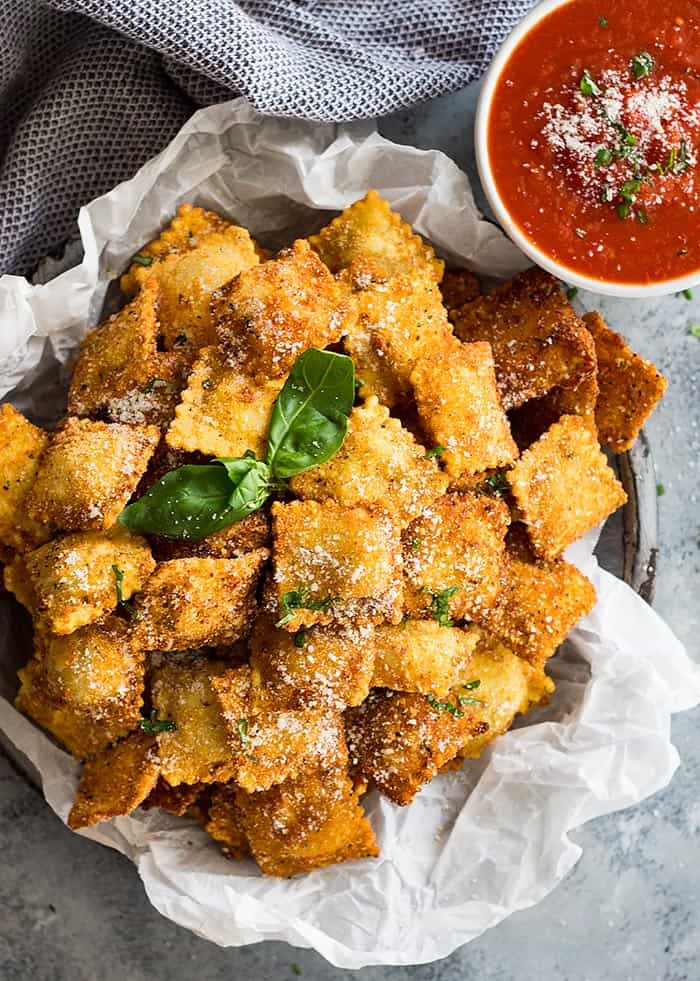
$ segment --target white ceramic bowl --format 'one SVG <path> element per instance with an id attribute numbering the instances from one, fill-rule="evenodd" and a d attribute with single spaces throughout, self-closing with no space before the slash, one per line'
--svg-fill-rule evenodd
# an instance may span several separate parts
<path id="1" fill-rule="evenodd" d="M 700 270 L 678 278 L 647 284 L 629 284 L 607 281 L 594 277 L 588 277 L 559 263 L 542 250 L 522 232 L 510 215 L 506 204 L 499 194 L 490 165 L 487 134 L 488 122 L 494 92 L 500 76 L 513 51 L 536 24 L 552 11 L 568 4 L 572 0 L 543 0 L 530 14 L 525 17 L 507 38 L 497 53 L 484 79 L 478 103 L 475 124 L 475 148 L 478 170 L 482 186 L 496 219 L 511 239 L 533 262 L 569 284 L 601 294 L 631 298 L 639 298 L 677 293 L 700 285 Z"/>

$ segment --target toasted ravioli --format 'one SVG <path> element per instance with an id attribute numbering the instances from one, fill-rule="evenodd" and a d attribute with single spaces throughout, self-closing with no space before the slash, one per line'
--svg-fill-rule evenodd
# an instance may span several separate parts
<path id="1" fill-rule="evenodd" d="M 527 712 L 531 705 L 544 701 L 554 689 L 554 685 L 541 665 L 537 670 L 491 636 L 485 633 L 480 640 L 474 653 L 470 666 L 471 677 L 465 692 L 476 703 L 471 707 L 475 717 L 488 724 L 488 730 L 484 733 L 470 738 L 459 751 L 462 758 L 477 758 L 486 746 L 510 727 L 516 715 Z"/>
<path id="2" fill-rule="evenodd" d="M 77 416 L 93 415 L 106 408 L 111 400 L 123 400 L 143 392 L 151 379 L 163 374 L 157 349 L 158 324 L 157 307 L 160 293 L 157 282 L 152 277 L 134 300 L 100 326 L 90 331 L 82 342 L 73 371 L 68 398 L 68 413 Z"/>
<path id="3" fill-rule="evenodd" d="M 450 493 L 436 500 L 409 526 L 404 535 L 405 607 L 416 616 L 434 616 L 441 596 L 444 596 L 444 612 L 455 619 L 473 618 L 480 610 L 492 606 L 501 588 L 501 579 L 506 562 L 504 539 L 510 519 L 508 508 L 502 500 L 484 495 Z"/>
<path id="4" fill-rule="evenodd" d="M 167 651 L 234 643 L 246 633 L 252 616 L 257 582 L 268 553 L 264 548 L 233 559 L 205 558 L 187 558 L 170 560 L 159 564 L 136 600 L 135 641 L 148 651 L 158 650 Z"/>
<path id="5" fill-rule="evenodd" d="M 467 342 L 488 341 L 492 346 L 498 386 L 504 408 L 509 410 L 543 394 L 570 378 L 595 373 L 595 351 L 589 334 L 570 308 L 557 279 L 539 268 L 533 267 L 484 296 L 464 305 L 454 320 L 454 328 L 458 337 Z"/>
<path id="6" fill-rule="evenodd" d="M 529 401 L 508 413 L 513 435 L 521 451 L 527 448 L 564 415 L 579 415 L 593 434 L 597 436 L 596 417 L 596 406 L 599 394 L 597 375 L 592 375 L 577 379 L 571 379 L 560 386 L 556 386 L 544 395 Z"/>
<path id="7" fill-rule="evenodd" d="M 173 788 L 183 784 L 210 783 L 216 781 L 228 781 L 233 775 L 233 754 L 225 722 L 212 684 L 213 680 L 228 670 L 224 662 L 210 660 L 198 654 L 173 654 L 152 656 L 151 683 L 152 705 L 159 721 L 174 723 L 174 729 L 160 732 L 157 737 L 161 762 L 161 775 Z"/>
<path id="8" fill-rule="evenodd" d="M 401 554 L 399 528 L 388 512 L 378 508 L 344 507 L 334 502 L 297 501 L 287 504 L 272 504 L 273 534 L 273 577 L 276 613 L 281 625 L 291 632 L 316 623 L 327 624 L 335 620 L 346 622 L 360 620 L 400 622 L 402 614 Z"/>
<path id="9" fill-rule="evenodd" d="M 216 346 L 202 348 L 166 436 L 168 446 L 188 451 L 197 451 L 210 456 L 241 456 L 250 449 L 261 459 L 265 455 L 269 425 L 275 401 L 284 382 L 283 378 L 258 382 L 226 364 L 223 355 Z"/>
<path id="10" fill-rule="evenodd" d="M 371 624 L 316 626 L 293 633 L 275 627 L 271 618 L 264 616 L 258 619 L 250 639 L 251 665 L 256 683 L 271 695 L 276 703 L 287 708 L 298 708 L 327 706 L 338 709 L 361 703 L 369 692 L 374 668 L 376 640 L 374 628 Z"/>
<path id="11" fill-rule="evenodd" d="M 118 605 L 117 578 L 121 583 L 121 597 L 125 602 L 143 585 L 155 566 L 149 547 L 143 538 L 118 525 L 106 532 L 83 532 L 64 535 L 17 559 L 5 569 L 5 585 L 33 615 L 36 629 L 62 635 L 69 634 L 81 627 L 101 619 Z"/>
<path id="12" fill-rule="evenodd" d="M 404 402 L 411 397 L 411 372 L 421 357 L 432 356 L 448 358 L 451 351 L 459 345 L 452 332 L 437 284 L 431 279 L 413 279 L 407 275 L 373 282 L 365 289 L 352 291 L 350 300 L 353 313 L 344 342 L 347 353 L 352 357 L 361 382 L 360 393 L 364 398 L 374 393 L 382 403 L 391 406 Z M 357 281 L 363 267 L 362 263 L 358 269 L 354 266 L 347 271 L 352 281 Z"/>
<path id="13" fill-rule="evenodd" d="M 486 730 L 486 724 L 474 718 L 470 706 L 460 707 L 458 701 L 441 702 L 430 695 L 376 689 L 362 705 L 346 713 L 350 757 L 356 759 L 359 772 L 383 794 L 400 806 L 410 803 L 423 784 L 431 780 L 442 767 L 456 756 L 460 749 L 469 738 Z"/>
<path id="14" fill-rule="evenodd" d="M 215 231 L 201 237 L 195 247 L 184 253 L 168 255 L 154 267 L 154 275 L 159 282 L 161 293 L 159 308 L 160 329 L 166 350 L 183 346 L 196 349 L 217 342 L 211 312 L 211 301 L 213 293 L 244 271 L 258 265 L 259 259 L 253 241 L 246 229 L 232 225 L 220 232 Z"/>
<path id="15" fill-rule="evenodd" d="M 48 434 L 32 424 L 8 402 L 0 405 L 0 473 L 2 478 L 0 484 L 0 544 L 21 552 L 37 546 L 48 538 L 49 530 L 40 522 L 35 521 L 27 514 L 26 507 L 27 496 L 37 475 L 39 459 L 49 440 Z"/>
<path id="16" fill-rule="evenodd" d="M 235 758 L 233 776 L 236 783 L 248 792 L 262 791 L 296 776 L 314 764 L 328 766 L 345 747 L 343 723 L 339 713 L 329 711 L 325 706 L 320 709 L 279 709 L 261 688 L 256 702 L 251 689 L 250 668 L 243 666 L 231 670 L 212 680 L 227 727 Z"/>
<path id="17" fill-rule="evenodd" d="M 247 840 L 240 823 L 240 815 L 236 805 L 237 790 L 235 784 L 216 784 L 212 786 L 207 815 L 203 825 L 205 831 L 211 835 L 220 845 L 223 853 L 227 858 L 234 860 L 243 858 L 250 854 Z"/>
<path id="18" fill-rule="evenodd" d="M 362 505 L 379 505 L 394 515 L 402 528 L 419 514 L 423 508 L 445 492 L 449 480 L 440 470 L 435 458 L 426 458 L 425 450 L 401 424 L 399 420 L 390 417 L 388 409 L 372 395 L 365 404 L 354 408 L 350 416 L 347 435 L 341 448 L 330 460 L 293 478 L 290 483 L 291 490 L 301 498 L 322 501 L 330 499 L 347 506 Z"/>
<path id="19" fill-rule="evenodd" d="M 160 439 L 160 432 L 156 426 L 131 426 L 98 422 L 85 419 L 70 418 L 54 434 L 41 459 L 41 464 L 27 499 L 27 510 L 34 519 L 61 529 L 73 531 L 108 529 L 113 525 L 135 490 Z"/>
<path id="20" fill-rule="evenodd" d="M 481 295 L 481 291 L 478 279 L 473 273 L 465 269 L 446 270 L 440 286 L 444 305 L 448 312 L 449 319 L 454 320 L 459 310 L 464 304 L 472 302 Z"/>
<path id="21" fill-rule="evenodd" d="M 564 416 L 525 452 L 507 476 L 520 515 L 527 526 L 531 543 L 536 554 L 544 558 L 557 558 L 564 549 L 602 521 L 628 499 L 624 490 L 609 466 L 594 436 L 580 416 Z"/>
<path id="22" fill-rule="evenodd" d="M 288 877 L 344 861 L 377 856 L 378 850 L 372 829 L 363 812 L 344 765 L 329 769 L 311 769 L 295 779 L 286 781 L 266 791 L 249 794 L 240 789 L 236 796 L 236 804 L 243 833 L 263 874 Z"/>
<path id="23" fill-rule="evenodd" d="M 390 276 L 405 274 L 415 279 L 424 278 L 440 283 L 445 263 L 435 257 L 434 250 L 416 234 L 375 190 L 370 190 L 364 198 L 354 203 L 317 234 L 310 237 L 309 243 L 334 274 L 347 267 L 356 259 L 370 258 L 382 266 L 385 273 Z"/>
<path id="24" fill-rule="evenodd" d="M 494 372 L 494 364 L 489 343 L 482 342 L 458 345 L 447 361 L 440 355 L 425 357 L 418 362 L 411 375 L 420 422 L 435 444 L 443 448 L 441 459 L 449 476 L 453 478 L 507 465 L 517 458 L 518 452 L 499 398 Z"/>
<path id="25" fill-rule="evenodd" d="M 502 590 L 494 607 L 485 613 L 480 622 L 499 638 L 517 655 L 537 667 L 542 665 L 557 649 L 580 619 L 592 609 L 596 600 L 595 588 L 578 569 L 561 559 L 550 561 L 535 558 L 530 549 L 523 525 L 515 525 L 508 534 L 507 544 L 508 561 Z"/>
<path id="26" fill-rule="evenodd" d="M 109 617 L 101 623 L 83 628 L 66 637 L 46 636 L 38 646 L 38 654 L 19 673 L 21 684 L 16 700 L 16 707 L 35 720 L 78 758 L 87 757 L 129 733 L 140 719 L 144 684 L 144 657 L 131 645 L 127 624 L 116 617 Z"/>
<path id="27" fill-rule="evenodd" d="M 409 619 L 401 626 L 383 626 L 376 629 L 376 656 L 372 686 L 389 688 L 395 690 L 445 696 L 470 669 L 471 656 L 479 635 L 478 631 L 443 627 L 434 621 Z"/>
<path id="28" fill-rule="evenodd" d="M 161 231 L 158 237 L 142 247 L 132 261 L 127 271 L 120 279 L 120 289 L 128 296 L 134 295 L 143 285 L 162 261 L 169 256 L 185 254 L 197 248 L 206 237 L 212 234 L 225 232 L 232 225 L 219 215 L 184 202 L 179 208 L 176 215 L 168 226 Z"/>
<path id="29" fill-rule="evenodd" d="M 278 257 L 243 273 L 216 294 L 212 308 L 218 338 L 230 364 L 238 367 L 247 374 L 267 380 L 278 378 L 290 370 L 298 356 L 311 347 L 323 348 L 340 339 L 348 309 L 345 292 L 310 248 L 307 242 L 299 240 L 289 249 L 283 250 Z"/>
<path id="30" fill-rule="evenodd" d="M 617 454 L 630 448 L 644 423 L 665 391 L 667 382 L 652 363 L 643 359 L 632 351 L 621 336 L 608 327 L 599 313 L 592 312 L 585 315 L 583 319 L 594 340 L 598 364 L 598 384 L 600 390 L 595 410 L 595 417 L 601 442 Z"/>
<path id="31" fill-rule="evenodd" d="M 182 558 L 213 558 L 228 559 L 237 558 L 249 552 L 266 547 L 271 544 L 271 531 L 269 515 L 261 510 L 252 513 L 241 520 L 202 539 L 196 541 L 151 537 L 154 557 L 160 562 Z"/>
<path id="32" fill-rule="evenodd" d="M 160 776 L 155 786 L 141 805 L 143 809 L 159 808 L 177 816 L 185 814 L 193 807 L 204 792 L 206 785 L 199 783 L 193 785 L 183 784 L 173 787 Z"/>
<path id="33" fill-rule="evenodd" d="M 146 798 L 158 780 L 159 764 L 156 742 L 154 736 L 137 732 L 111 747 L 103 750 L 84 764 L 76 798 L 68 818 L 68 824 L 73 830 L 90 826 L 107 819 L 130 813 Z"/>

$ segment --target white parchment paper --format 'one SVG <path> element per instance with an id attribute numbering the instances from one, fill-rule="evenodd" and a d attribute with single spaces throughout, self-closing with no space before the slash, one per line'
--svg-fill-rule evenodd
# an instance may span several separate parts
<path id="1" fill-rule="evenodd" d="M 382 850 L 380 859 L 348 863 L 289 880 L 263 879 L 251 861 L 230 862 L 193 822 L 155 811 L 134 813 L 80 833 L 126 853 L 135 862 L 152 904 L 165 916 L 220 945 L 241 945 L 272 938 L 315 949 L 337 966 L 353 968 L 374 964 L 415 964 L 440 959 L 516 910 L 530 906 L 551 891 L 581 855 L 567 834 L 589 819 L 636 803 L 667 784 L 680 761 L 668 735 L 670 715 L 700 702 L 700 671 L 668 628 L 634 592 L 596 565 L 591 537 L 572 548 L 570 557 L 594 581 L 600 601 L 551 663 L 558 689 L 549 708 L 530 714 L 523 725 L 497 740 L 481 759 L 434 780 L 409 807 L 400 809 L 373 793 L 366 804 Z M 160 155 L 144 166 L 136 176 L 81 210 L 79 223 L 84 251 L 83 263 L 39 287 L 9 275 L 0 279 L 0 393 L 18 389 L 39 416 L 52 414 L 43 380 L 47 361 L 66 362 L 85 332 L 98 318 L 109 282 L 124 269 L 130 256 L 166 223 L 183 200 L 211 207 L 246 226 L 266 244 L 276 245 L 321 224 L 325 212 L 340 210 L 374 186 L 446 257 L 478 272 L 505 277 L 524 267 L 525 260 L 495 227 L 479 218 L 466 176 L 444 154 L 391 144 L 365 122 L 341 127 L 259 117 L 242 99 L 199 111 Z M 39 770 L 48 803 L 65 821 L 78 779 L 79 765 L 0 698 L 0 728 Z M 0 663 L 14 657 L 15 633 L 5 628 Z"/>

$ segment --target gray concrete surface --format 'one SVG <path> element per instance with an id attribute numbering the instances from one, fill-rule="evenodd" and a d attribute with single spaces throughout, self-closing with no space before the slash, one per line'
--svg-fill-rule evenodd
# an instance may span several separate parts
<path id="1" fill-rule="evenodd" d="M 670 787 L 638 808 L 592 822 L 574 836 L 584 849 L 583 859 L 560 887 L 535 908 L 519 913 L 441 963 L 415 968 L 372 968 L 357 972 L 364 981 L 393 981 L 406 978 L 432 981 L 632 981 L 693 981 L 700 977 L 700 919 L 697 913 L 700 822 L 698 712 L 677 717 L 672 731 L 683 762 Z M 343 975 L 314 954 L 270 943 L 239 950 L 221 950 L 173 925 L 150 908 L 133 867 L 123 857 L 69 833 L 4 758 L 0 758 L 0 981 L 184 981 L 194 976 L 205 981 L 241 978 L 274 981 L 297 977 L 332 980 Z M 690 323 L 700 323 L 700 299 L 667 298 L 654 302 L 601 301 L 606 317 L 645 355 L 654 359 L 671 380 L 667 399 L 647 427 L 665 494 L 659 498 L 661 547 L 656 606 L 697 658 L 700 609 L 700 524 L 697 489 L 700 340 L 687 334 Z M 465 167 L 471 162 L 468 135 L 474 96 L 466 91 L 382 122 L 383 133 L 395 140 L 444 149 Z M 580 297 L 589 308 L 599 305 L 595 297 Z"/>

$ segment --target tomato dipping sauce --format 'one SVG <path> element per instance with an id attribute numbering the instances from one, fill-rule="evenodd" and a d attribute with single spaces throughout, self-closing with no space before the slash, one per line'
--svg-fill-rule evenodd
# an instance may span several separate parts
<path id="1" fill-rule="evenodd" d="M 515 48 L 497 79 L 488 117 L 487 139 L 490 168 L 500 197 L 512 220 L 529 240 L 558 263 L 591 278 L 623 284 L 649 284 L 684 276 L 700 270 L 700 2 L 691 0 L 571 0 L 536 23 Z"/>

